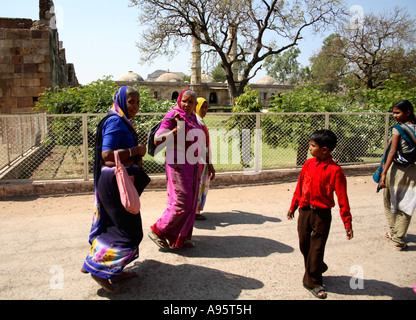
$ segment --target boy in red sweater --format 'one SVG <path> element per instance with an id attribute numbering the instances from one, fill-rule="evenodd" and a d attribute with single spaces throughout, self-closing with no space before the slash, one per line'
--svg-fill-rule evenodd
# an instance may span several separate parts
<path id="1" fill-rule="evenodd" d="M 293 219 L 297 208 L 299 207 L 298 230 L 300 249 L 304 257 L 305 271 L 303 282 L 304 287 L 318 298 L 323 299 L 327 297 L 323 283 L 322 275 L 328 268 L 324 261 L 324 252 L 332 218 L 331 210 L 335 205 L 333 194 L 337 195 L 341 218 L 344 224 L 348 241 L 353 238 L 352 221 L 347 193 L 346 178 L 340 166 L 332 160 L 331 153 L 337 144 L 337 138 L 331 130 L 318 130 L 311 135 L 309 151 L 314 158 L 308 159 L 302 168 L 295 192 L 287 216 L 289 220 Z"/>

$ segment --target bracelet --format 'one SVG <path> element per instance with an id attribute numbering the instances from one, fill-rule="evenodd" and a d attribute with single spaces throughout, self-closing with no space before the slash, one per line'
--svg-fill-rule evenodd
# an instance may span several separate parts
<path id="1" fill-rule="evenodd" d="M 128 148 L 129 152 L 129 157 L 132 157 L 132 153 L 131 148 Z"/>

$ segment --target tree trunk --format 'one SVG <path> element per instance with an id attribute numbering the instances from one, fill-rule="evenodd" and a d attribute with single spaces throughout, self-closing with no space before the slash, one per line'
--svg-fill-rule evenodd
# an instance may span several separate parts
<path id="1" fill-rule="evenodd" d="M 297 154 L 296 165 L 299 166 L 303 166 L 303 165 L 307 159 L 309 147 L 309 141 L 308 139 L 300 138 L 300 139 L 298 142 Z"/>

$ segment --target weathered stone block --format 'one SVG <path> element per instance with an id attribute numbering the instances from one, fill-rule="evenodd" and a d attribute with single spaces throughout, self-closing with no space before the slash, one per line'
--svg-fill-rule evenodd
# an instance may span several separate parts
<path id="1" fill-rule="evenodd" d="M 45 61 L 45 56 L 43 55 L 36 54 L 32 55 L 27 55 L 23 58 L 25 58 L 25 63 L 35 63 L 39 64 L 40 63 L 44 63 Z"/>
<path id="2" fill-rule="evenodd" d="M 40 79 L 36 78 L 28 79 L 25 78 L 21 79 L 21 86 L 26 87 L 38 87 L 42 84 L 40 84 Z"/>
<path id="3" fill-rule="evenodd" d="M 43 73 L 51 72 L 51 67 L 50 63 L 40 63 L 38 66 L 38 72 L 45 72 Z"/>
<path id="4" fill-rule="evenodd" d="M 42 31 L 40 30 L 31 30 L 31 37 L 35 39 L 39 39 L 42 38 Z"/>
<path id="5" fill-rule="evenodd" d="M 28 63 L 23 65 L 23 72 L 26 73 L 35 73 L 39 72 L 38 64 L 34 63 Z"/>
<path id="6" fill-rule="evenodd" d="M 13 97 L 19 98 L 20 97 L 36 97 L 41 92 L 43 92 L 44 88 L 40 87 L 14 87 L 16 88 L 12 88 L 12 93 Z"/>
<path id="7" fill-rule="evenodd" d="M 52 83 L 50 77 L 46 77 L 48 78 L 44 78 L 40 79 L 40 86 L 49 87 L 51 87 Z"/>
<path id="8" fill-rule="evenodd" d="M 14 44 L 14 40 L 10 39 L 5 39 L 1 41 L 0 42 L 0 48 L 10 48 L 15 46 Z"/>
<path id="9" fill-rule="evenodd" d="M 16 114 L 29 113 L 33 113 L 33 106 L 28 106 L 30 107 L 17 108 L 12 110 L 12 113 Z"/>
<path id="10" fill-rule="evenodd" d="M 12 108 L 8 107 L 5 107 L 7 106 L 3 103 L 2 102 L 1 98 L 0 100 L 0 106 L 1 106 L 0 110 L 0 114 L 11 114 L 11 112 Z"/>
<path id="11" fill-rule="evenodd" d="M 30 30 L 26 29 L 6 29 L 6 37 L 10 39 L 25 39 L 30 38 L 31 34 Z"/>
<path id="12" fill-rule="evenodd" d="M 10 51 L 6 54 L 13 55 L 21 55 L 22 53 L 22 48 L 14 46 L 12 47 L 11 47 L 7 50 Z"/>
<path id="13" fill-rule="evenodd" d="M 0 64 L 10 64 L 11 62 L 11 56 L 2 55 L 0 52 Z"/>
<path id="14" fill-rule="evenodd" d="M 21 55 L 15 55 L 17 56 L 13 56 L 12 59 L 12 63 L 15 64 L 23 64 L 24 62 L 24 57 Z"/>
<path id="15" fill-rule="evenodd" d="M 42 47 L 38 48 L 34 48 L 36 49 L 36 54 L 41 55 L 50 55 L 50 48 L 48 47 Z"/>
<path id="16" fill-rule="evenodd" d="M 23 69 L 24 64 L 15 64 L 14 67 L 14 73 L 16 74 L 25 72 L 24 71 L 24 67 Z M 12 64 L 11 66 L 13 66 Z"/>
<path id="17" fill-rule="evenodd" d="M 0 64 L 0 73 L 12 73 L 14 72 L 14 68 L 12 64 L 7 64 L 4 63 Z"/>
<path id="18" fill-rule="evenodd" d="M 12 97 L 4 97 L 0 99 L 0 103 L 2 107 L 2 109 L 5 108 L 16 108 L 17 106 L 17 99 Z"/>
<path id="19" fill-rule="evenodd" d="M 32 108 L 33 106 L 33 99 L 32 97 L 26 98 L 27 97 L 23 98 L 17 98 L 17 108 Z"/>

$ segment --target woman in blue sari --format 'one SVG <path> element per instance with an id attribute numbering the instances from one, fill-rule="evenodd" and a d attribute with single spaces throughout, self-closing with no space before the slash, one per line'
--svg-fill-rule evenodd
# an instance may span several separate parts
<path id="1" fill-rule="evenodd" d="M 114 95 L 113 105 L 107 116 L 97 125 L 94 168 L 95 210 L 89 240 L 91 247 L 88 255 L 85 260 L 81 272 L 90 273 L 94 280 L 101 285 L 104 290 L 110 293 L 116 293 L 113 283 L 137 276 L 135 273 L 122 271 L 126 265 L 138 257 L 138 248 L 143 236 L 141 217 L 140 213 L 135 215 L 127 212 L 121 203 L 116 179 L 114 173 L 115 162 L 114 157 L 114 151 L 118 152 L 120 159 L 130 176 L 134 176 L 134 184 L 140 196 L 150 179 L 140 166 L 141 158 L 146 152 L 146 146 L 138 142 L 138 137 L 130 120 L 135 116 L 139 108 L 140 100 L 139 92 L 131 87 L 121 87 Z"/>

